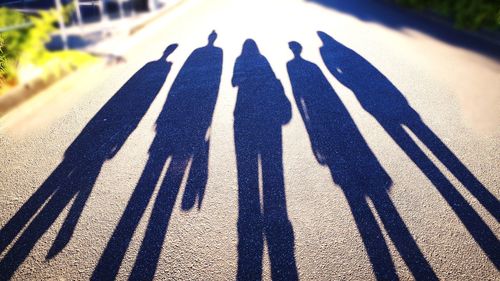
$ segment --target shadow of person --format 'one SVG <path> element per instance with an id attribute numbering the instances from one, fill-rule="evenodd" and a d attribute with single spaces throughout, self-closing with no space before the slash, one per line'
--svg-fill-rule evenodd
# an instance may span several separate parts
<path id="1" fill-rule="evenodd" d="M 48 253 L 47 258 L 51 258 L 61 251 L 69 241 L 72 235 L 101 168 L 105 161 L 114 157 L 130 135 L 135 129 L 153 101 L 163 84 L 171 67 L 171 63 L 166 61 L 167 57 L 176 49 L 177 43 L 168 46 L 162 56 L 158 60 L 147 63 L 128 80 L 92 118 L 66 151 L 63 160 L 47 179 L 21 207 L 0 231 L 0 251 L 4 251 L 13 241 L 17 235 L 22 234 L 0 262 L 0 277 L 9 279 L 18 267 L 25 259 L 38 240 L 51 226 L 63 210 L 72 202 L 68 213 Z"/>
<path id="2" fill-rule="evenodd" d="M 168 225 L 183 177 L 191 160 L 191 165 L 186 189 L 188 200 L 183 204 L 183 209 L 191 209 L 197 199 L 200 208 L 205 185 L 207 180 L 209 131 L 218 94 L 221 76 L 223 54 L 222 49 L 214 46 L 217 35 L 214 30 L 209 36 L 209 44 L 193 51 L 187 59 L 172 85 L 163 108 L 156 122 L 156 135 L 149 150 L 149 159 L 122 215 L 92 275 L 92 280 L 104 280 L 115 279 L 131 240 L 150 200 L 165 165 L 170 157 L 170 162 L 158 192 L 140 249 L 129 279 L 134 280 L 151 280 L 154 276 Z"/>
<path id="3" fill-rule="evenodd" d="M 298 280 L 294 251 L 294 236 L 292 226 L 287 216 L 282 157 L 282 126 L 291 120 L 291 105 L 286 97 L 281 83 L 276 77 L 267 59 L 261 55 L 255 42 L 250 38 L 244 42 L 241 55 L 237 58 L 231 83 L 239 88 L 234 113 L 234 130 L 238 178 L 238 197 L 239 205 L 238 230 L 238 265 L 237 280 L 260 280 L 262 276 L 262 260 L 264 241 L 264 236 L 267 242 L 270 259 L 272 280 Z M 259 164 L 260 162 L 262 185 L 262 204 L 259 197 Z"/>
<path id="4" fill-rule="evenodd" d="M 498 222 L 500 215 L 500 206 L 496 197 L 485 188 L 479 181 L 440 139 L 423 121 L 418 114 L 409 104 L 403 95 L 384 75 L 365 59 L 354 51 L 340 43 L 322 31 L 318 33 L 324 45 L 319 50 L 325 63 L 330 72 L 344 85 L 352 91 L 364 109 L 373 116 L 392 138 L 427 177 L 431 181 L 460 219 L 466 228 L 497 268 L 500 264 L 500 245 L 498 239 L 478 214 L 418 146 L 406 131 L 404 127 L 410 130 L 436 157 L 467 189 Z"/>
<path id="5" fill-rule="evenodd" d="M 349 205 L 377 279 L 382 280 L 394 280 L 398 279 L 390 253 L 374 214 L 370 208 L 369 201 L 371 201 L 384 227 L 399 253 L 412 272 L 416 279 L 437 280 L 436 275 L 418 247 L 387 193 L 393 182 L 367 144 L 347 110 L 319 68 L 313 63 L 306 60 L 301 57 L 302 46 L 296 42 L 290 42 L 289 46 L 295 57 L 287 63 L 287 67 L 295 100 L 310 138 L 312 148 L 318 162 L 329 167 L 334 181 L 343 191 Z"/>

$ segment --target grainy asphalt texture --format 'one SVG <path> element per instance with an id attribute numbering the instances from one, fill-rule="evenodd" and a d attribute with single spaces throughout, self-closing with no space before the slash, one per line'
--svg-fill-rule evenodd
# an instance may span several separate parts
<path id="1" fill-rule="evenodd" d="M 398 280 L 498 280 L 500 276 L 499 215 L 500 74 L 499 49 L 472 43 L 466 37 L 392 7 L 364 1 L 215 1 L 187 0 L 133 36 L 124 48 L 126 63 L 92 66 L 71 75 L 0 119 L 0 280 L 105 280 L 109 279 L 160 280 L 272 280 Z"/>

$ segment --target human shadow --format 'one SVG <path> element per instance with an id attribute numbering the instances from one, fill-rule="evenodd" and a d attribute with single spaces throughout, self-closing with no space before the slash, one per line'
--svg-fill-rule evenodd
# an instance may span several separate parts
<path id="1" fill-rule="evenodd" d="M 401 30 L 410 28 L 424 33 L 444 42 L 463 48 L 480 53 L 495 59 L 500 59 L 500 54 L 498 44 L 489 41 L 470 33 L 455 28 L 450 24 L 437 23 L 423 16 L 391 3 L 384 3 L 384 1 L 378 1 L 352 0 L 348 1 L 340 0 L 308 0 L 343 13 L 351 15 L 361 20 L 368 22 L 373 22 L 381 24 L 392 29 Z"/>
<path id="2" fill-rule="evenodd" d="M 176 49 L 177 44 L 169 45 L 159 60 L 149 62 L 136 72 L 109 100 L 88 123 L 65 152 L 63 160 L 45 181 L 21 207 L 0 231 L 0 252 L 4 251 L 15 239 L 19 235 L 19 237 L 0 262 L 0 279 L 9 279 L 24 260 L 41 237 L 51 226 L 65 208 L 70 205 L 69 211 L 46 257 L 51 258 L 63 250 L 70 240 L 99 173 L 104 163 L 115 156 L 130 135 L 135 129 L 155 98 L 163 84 L 170 70 L 172 63 L 165 60 Z"/>
<path id="3" fill-rule="evenodd" d="M 352 91 L 364 109 L 371 114 L 392 138 L 433 184 L 454 211 L 478 244 L 498 269 L 500 262 L 500 244 L 495 235 L 479 215 L 415 142 L 407 132 L 405 128 L 411 131 L 463 185 L 498 222 L 500 215 L 500 206 L 498 200 L 467 168 L 430 128 L 426 125 L 417 112 L 413 109 L 400 91 L 378 69 L 356 52 L 337 41 L 322 31 L 318 33 L 324 45 L 319 50 L 326 66 L 336 79 Z"/>
<path id="4" fill-rule="evenodd" d="M 162 172 L 169 158 L 170 162 L 156 197 L 146 231 L 129 279 L 134 280 L 151 280 L 154 276 L 169 222 L 182 180 L 190 161 L 191 165 L 182 205 L 183 210 L 191 209 L 196 203 L 200 209 L 208 173 L 209 131 L 218 94 L 221 76 L 223 54 L 222 49 L 214 46 L 217 34 L 212 31 L 207 45 L 193 51 L 187 59 L 172 85 L 163 108 L 156 122 L 156 134 L 149 150 L 149 159 L 122 215 L 92 275 L 92 280 L 106 280 L 115 279 L 128 247 L 147 206 L 151 199 Z"/>
<path id="5" fill-rule="evenodd" d="M 367 144 L 346 108 L 329 83 L 317 65 L 302 58 L 301 54 L 302 48 L 298 42 L 290 42 L 289 46 L 295 57 L 287 63 L 287 67 L 296 103 L 308 132 L 314 154 L 318 162 L 329 167 L 334 181 L 342 189 L 349 205 L 377 279 L 382 280 L 394 280 L 398 278 L 388 247 L 385 241 L 381 230 L 369 205 L 371 201 L 386 231 L 396 248 L 416 279 L 437 280 L 437 277 L 423 255 L 389 196 L 388 191 L 392 184 L 391 179 Z"/>
<path id="6" fill-rule="evenodd" d="M 238 87 L 237 99 L 234 114 L 234 132 L 237 164 L 239 213 L 237 226 L 238 232 L 238 263 L 237 280 L 262 280 L 262 263 L 264 240 L 267 241 L 271 266 L 271 275 L 273 280 L 298 280 L 294 251 L 294 236 L 292 227 L 287 214 L 282 157 L 282 126 L 291 120 L 291 105 L 284 93 L 283 86 L 274 73 L 267 59 L 261 55 L 255 42 L 251 39 L 247 39 L 243 44 L 242 53 L 236 60 L 232 82 L 233 86 Z M 259 197 L 259 167 L 260 165 L 262 188 L 262 203 Z"/>

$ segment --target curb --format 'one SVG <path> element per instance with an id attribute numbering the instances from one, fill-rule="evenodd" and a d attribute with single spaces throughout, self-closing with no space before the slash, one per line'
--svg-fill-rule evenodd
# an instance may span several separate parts
<path id="1" fill-rule="evenodd" d="M 29 83 L 17 86 L 12 89 L 5 94 L 0 97 L 0 117 L 4 115 L 12 109 L 37 94 L 37 93 L 51 85 L 58 80 L 68 75 L 71 71 L 63 71 L 59 77 L 52 76 L 46 79 L 39 78 L 34 80 Z"/>
<path id="2" fill-rule="evenodd" d="M 63 70 L 58 76 L 52 75 L 44 79 L 40 77 L 33 80 L 27 83 L 16 86 L 6 93 L 0 97 L 0 117 L 1 117 L 8 113 L 8 112 L 36 95 L 62 79 L 75 73 L 82 68 L 75 68 L 71 70 Z M 100 61 L 82 67 L 93 67 L 99 65 Z"/>

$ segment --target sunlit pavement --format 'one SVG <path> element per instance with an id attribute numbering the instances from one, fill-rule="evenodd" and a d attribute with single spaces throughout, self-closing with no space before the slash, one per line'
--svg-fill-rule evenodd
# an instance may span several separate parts
<path id="1" fill-rule="evenodd" d="M 108 66 L 100 65 L 83 70 L 58 83 L 0 120 L 0 280 L 109 279 L 208 280 L 261 279 L 344 280 L 396 279 L 498 280 L 499 252 L 499 191 L 500 65 L 490 52 L 473 50 L 453 40 L 390 20 L 394 10 L 378 4 L 376 13 L 369 4 L 338 4 L 344 1 L 218 1 L 188 0 L 135 35 L 123 49 L 127 62 Z M 291 106 L 291 120 L 282 122 L 282 135 L 276 137 L 275 125 L 255 125 L 235 138 L 235 128 L 247 128 L 234 120 L 233 112 L 244 83 L 232 76 L 254 81 L 251 88 L 259 92 L 270 84 L 257 82 L 265 75 L 258 68 L 241 73 L 233 69 L 246 39 L 253 39 L 281 83 Z M 242 169 L 238 183 L 237 163 L 247 168 L 249 140 L 258 138 L 264 152 L 254 160 L 261 190 L 255 202 L 245 188 L 253 187 L 248 170 Z M 202 100 L 188 93 L 213 89 L 221 66 L 222 74 L 212 118 L 210 106 L 188 107 Z M 190 69 L 187 63 L 183 75 L 178 75 L 193 50 L 206 46 L 211 31 L 218 33 L 214 46 L 222 49 L 222 65 L 213 48 L 204 48 Z M 196 176 L 197 150 L 208 152 L 208 172 Z M 288 42 L 297 41 L 303 49 L 299 60 L 287 65 L 294 57 Z M 203 145 L 184 138 L 190 129 L 204 134 Z M 192 170 L 203 187 L 194 194 L 188 188 Z M 276 154 L 278 137 L 282 137 L 282 162 Z M 207 132 L 196 124 L 211 119 L 211 125 Z M 254 202 L 261 205 L 262 213 L 248 210 Z M 187 95 L 185 103 L 172 95 L 179 92 Z M 173 44 L 166 54 L 168 63 L 160 59 L 166 48 Z M 369 105 L 370 94 L 382 99 Z M 262 118 L 250 114 L 246 123 Z M 164 104 L 170 91 L 172 104 Z"/>

